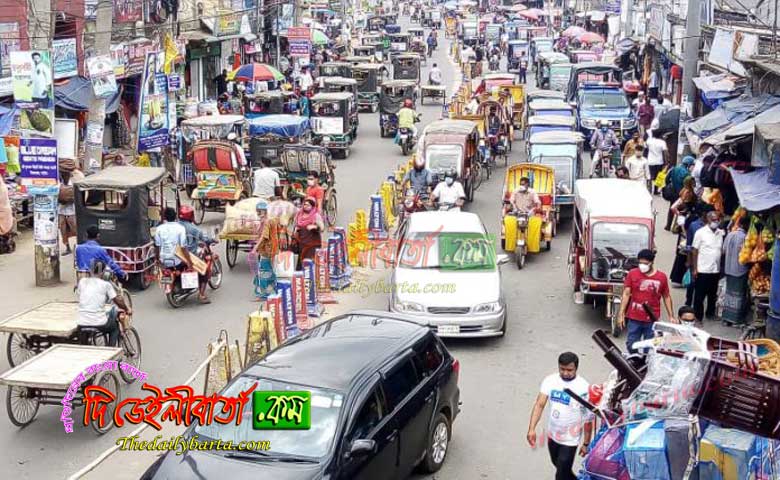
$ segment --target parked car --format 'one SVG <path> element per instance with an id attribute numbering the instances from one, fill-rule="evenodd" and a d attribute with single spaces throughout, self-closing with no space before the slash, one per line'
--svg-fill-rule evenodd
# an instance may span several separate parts
<path id="1" fill-rule="evenodd" d="M 307 430 L 253 430 L 252 425 L 252 401 L 247 403 L 240 425 L 215 423 L 205 426 L 191 426 L 184 435 L 187 441 L 197 434 L 198 441 L 269 441 L 271 447 L 266 451 L 191 450 L 181 455 L 170 452 L 156 461 L 141 478 L 148 479 L 176 479 L 189 478 L 346 479 L 386 480 L 406 478 L 417 465 L 425 472 L 439 471 L 446 457 L 453 423 L 459 412 L 459 363 L 430 329 L 404 316 L 375 311 L 358 311 L 332 319 L 288 341 L 242 372 L 220 394 L 229 398 L 256 385 L 256 391 L 309 391 L 311 395 L 311 428 Z"/>
<path id="2" fill-rule="evenodd" d="M 508 262 L 508 255 L 496 255 L 494 241 L 488 234 L 479 216 L 473 213 L 449 211 L 414 212 L 399 230 L 399 242 L 391 282 L 393 289 L 389 307 L 392 312 L 410 314 L 416 320 L 431 327 L 441 337 L 480 337 L 503 336 L 506 330 L 506 306 L 502 291 L 499 265 Z M 467 251 L 482 253 L 467 260 L 460 256 Z"/>

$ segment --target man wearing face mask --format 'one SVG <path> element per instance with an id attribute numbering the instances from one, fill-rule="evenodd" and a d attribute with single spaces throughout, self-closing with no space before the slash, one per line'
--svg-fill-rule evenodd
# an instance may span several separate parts
<path id="1" fill-rule="evenodd" d="M 583 398 L 588 398 L 589 385 L 587 380 L 577 375 L 579 359 L 575 353 L 565 352 L 558 357 L 558 373 L 551 374 L 544 379 L 532 411 L 527 436 L 528 443 L 533 449 L 546 440 L 551 460 L 556 469 L 555 480 L 573 480 L 578 478 L 571 472 L 578 445 L 580 456 L 587 454 L 592 432 L 592 414 L 569 395 L 566 391 L 567 388 Z M 536 428 L 549 399 L 550 407 L 547 433 L 548 439 L 537 439 Z"/>
<path id="2" fill-rule="evenodd" d="M 541 208 L 541 202 L 537 194 L 530 186 L 530 181 L 526 176 L 520 179 L 518 188 L 512 193 L 511 204 L 515 212 L 526 213 L 529 215 L 533 215 L 536 210 Z"/>
<path id="3" fill-rule="evenodd" d="M 693 241 L 691 254 L 692 258 L 691 264 L 693 278 L 695 282 L 693 307 L 698 319 L 714 319 L 716 311 L 717 289 L 720 276 L 720 267 L 724 238 L 724 231 L 720 229 L 720 218 L 718 212 L 712 210 L 706 215 L 707 226 L 696 231 Z M 705 300 L 707 301 L 706 316 L 704 306 Z"/>
<path id="4" fill-rule="evenodd" d="M 425 159 L 421 156 L 415 156 L 413 168 L 407 171 L 402 181 L 402 185 L 406 185 L 408 181 L 413 191 L 421 196 L 428 196 L 430 188 L 433 182 L 432 174 L 430 170 L 425 167 Z"/>
<path id="5" fill-rule="evenodd" d="M 668 277 L 663 273 L 655 269 L 654 264 L 655 253 L 648 249 L 643 249 L 638 254 L 639 267 L 629 271 L 624 281 L 624 287 L 618 320 L 618 324 L 621 329 L 627 327 L 627 339 L 626 344 L 629 352 L 634 353 L 633 344 L 638 341 L 653 338 L 652 328 L 654 320 L 660 320 L 661 312 L 661 300 L 663 299 L 665 309 L 670 321 L 674 323 L 678 322 L 673 313 L 673 303 L 670 293 Z M 645 310 L 644 305 L 648 306 L 656 319 L 651 318 Z"/>
<path id="6" fill-rule="evenodd" d="M 445 174 L 445 180 L 437 185 L 432 194 L 433 200 L 441 205 L 451 205 L 453 210 L 460 210 L 464 203 L 465 197 L 465 192 L 461 183 L 456 180 L 457 175 L 455 171 L 451 170 Z"/>
<path id="7" fill-rule="evenodd" d="M 606 120 L 601 120 L 599 129 L 594 131 L 590 140 L 590 145 L 592 149 L 592 156 L 590 176 L 593 177 L 597 165 L 602 155 L 611 155 L 612 150 L 618 148 L 620 144 L 614 132 L 609 127 L 609 122 Z M 607 172 L 602 172 L 603 177 L 607 176 Z"/>
<path id="8" fill-rule="evenodd" d="M 307 178 L 307 182 L 306 197 L 310 197 L 316 199 L 316 207 L 319 212 L 322 212 L 322 205 L 324 198 L 325 189 L 319 185 L 319 174 L 315 171 L 313 171 L 308 174 Z"/>

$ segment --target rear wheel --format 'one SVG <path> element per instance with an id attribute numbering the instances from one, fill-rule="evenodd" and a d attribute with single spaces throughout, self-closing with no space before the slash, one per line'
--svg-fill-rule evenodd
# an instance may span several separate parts
<path id="1" fill-rule="evenodd" d="M 223 268 L 221 260 L 217 255 L 213 259 L 213 263 L 211 269 L 211 275 L 208 280 L 209 287 L 214 290 L 219 289 L 221 285 L 223 277 Z"/>
<path id="2" fill-rule="evenodd" d="M 7 358 L 10 366 L 13 367 L 17 366 L 35 355 L 35 352 L 28 343 L 28 337 L 25 335 L 17 333 L 10 333 L 7 340 Z"/>
<path id="3" fill-rule="evenodd" d="M 433 473 L 440 470 L 445 460 L 448 449 L 451 433 L 449 420 L 443 412 L 439 412 L 436 417 L 429 435 L 429 439 L 425 456 L 420 466 L 425 473 Z"/>
<path id="4" fill-rule="evenodd" d="M 329 225 L 335 225 L 337 220 L 338 203 L 335 191 L 332 191 L 326 199 L 325 206 L 326 219 Z"/>
<path id="5" fill-rule="evenodd" d="M 226 244 L 226 258 L 229 268 L 233 268 L 237 262 L 237 257 L 239 249 L 239 240 L 228 240 Z"/>
<path id="6" fill-rule="evenodd" d="M 147 289 L 151 284 L 151 279 L 148 272 L 144 271 L 139 273 L 135 274 L 135 282 L 137 287 L 142 291 Z"/>
<path id="7" fill-rule="evenodd" d="M 124 331 L 124 334 L 120 337 L 119 344 L 123 351 L 123 356 L 122 361 L 127 364 L 131 365 L 138 369 L 141 367 L 141 355 L 142 351 L 141 346 L 140 337 L 135 328 L 132 327 Z M 123 380 L 129 384 L 133 383 L 136 379 L 133 375 L 120 368 L 119 372 Z"/>
<path id="8" fill-rule="evenodd" d="M 409 154 L 409 150 L 408 146 L 406 142 L 405 142 L 401 144 L 402 151 L 402 155 L 404 156 L 408 156 Z"/>
<path id="9" fill-rule="evenodd" d="M 33 389 L 28 387 L 8 386 L 7 391 L 6 404 L 9 419 L 14 426 L 23 427 L 31 423 L 36 416 L 40 403 Z"/>
<path id="10" fill-rule="evenodd" d="M 483 175 L 481 170 L 484 168 L 480 163 L 476 163 L 474 167 L 475 171 L 472 182 L 472 190 L 477 190 L 481 186 L 483 179 Z"/>
<path id="11" fill-rule="evenodd" d="M 113 426 L 114 409 L 121 399 L 121 388 L 118 377 L 112 371 L 105 371 L 98 373 L 94 380 L 93 385 L 102 387 L 115 395 L 117 400 L 106 412 L 105 418 L 105 424 L 101 426 L 98 419 L 99 417 L 94 419 L 90 424 L 95 432 L 102 435 L 108 432 Z"/>
<path id="12" fill-rule="evenodd" d="M 166 298 L 169 304 L 174 308 L 179 308 L 183 305 L 184 301 L 186 295 L 182 292 L 178 284 L 179 280 L 178 279 L 173 281 L 177 282 L 172 286 L 171 292 L 166 293 Z"/>

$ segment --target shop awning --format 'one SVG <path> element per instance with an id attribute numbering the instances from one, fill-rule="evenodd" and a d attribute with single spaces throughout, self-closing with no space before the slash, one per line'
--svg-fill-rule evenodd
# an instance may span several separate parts
<path id="1" fill-rule="evenodd" d="M 739 82 L 739 77 L 729 74 L 720 74 L 716 75 L 711 75 L 696 77 L 692 79 L 696 86 L 705 96 L 708 100 L 712 100 L 722 98 L 727 98 L 735 96 L 745 88 L 745 81 Z"/>
<path id="2" fill-rule="evenodd" d="M 780 185 L 774 185 L 769 183 L 769 168 L 760 168 L 748 173 L 741 173 L 733 169 L 729 169 L 734 182 L 734 186 L 738 196 L 741 206 L 750 211 L 758 212 L 770 209 L 776 206 L 780 205 Z"/>
<path id="3" fill-rule="evenodd" d="M 753 136 L 755 125 L 758 123 L 764 123 L 780 118 L 780 104 L 769 109 L 752 118 L 747 119 L 720 132 L 705 138 L 703 142 L 716 146 L 732 142 L 743 137 Z"/>
<path id="4" fill-rule="evenodd" d="M 756 167 L 766 167 L 770 166 L 770 159 L 780 151 L 780 123 L 776 123 L 773 118 L 773 123 L 756 123 L 754 132 L 753 145 L 751 160 L 751 166 Z"/>
<path id="5" fill-rule="evenodd" d="M 10 134 L 11 129 L 13 125 L 15 116 L 19 113 L 19 109 L 14 106 L 8 107 L 0 106 L 0 136 L 4 136 Z"/>
<path id="6" fill-rule="evenodd" d="M 55 85 L 54 92 L 56 106 L 67 110 L 76 111 L 88 111 L 90 103 L 95 98 L 91 81 L 84 77 L 78 76 L 70 78 L 62 84 Z M 119 105 L 119 100 L 120 94 L 118 92 L 110 98 L 106 99 L 106 113 L 112 113 L 116 111 Z"/>

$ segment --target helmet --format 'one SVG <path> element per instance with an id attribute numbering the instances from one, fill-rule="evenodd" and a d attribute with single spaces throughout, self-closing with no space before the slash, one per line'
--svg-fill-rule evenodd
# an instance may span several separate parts
<path id="1" fill-rule="evenodd" d="M 457 177 L 457 173 L 454 169 L 450 169 L 446 171 L 444 175 L 445 178 L 450 178 L 454 179 Z"/>
<path id="2" fill-rule="evenodd" d="M 181 205 L 178 211 L 178 215 L 179 219 L 183 221 L 194 222 L 194 210 L 191 206 L 187 205 Z"/>
<path id="3" fill-rule="evenodd" d="M 414 167 L 420 169 L 424 168 L 425 164 L 425 159 L 421 155 L 417 155 L 414 159 Z"/>
<path id="4" fill-rule="evenodd" d="M 413 103 L 411 99 L 407 98 L 408 99 L 405 99 L 403 104 L 405 108 L 411 108 L 413 107 Z"/>

